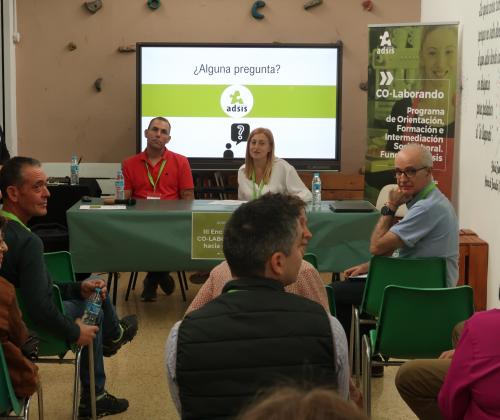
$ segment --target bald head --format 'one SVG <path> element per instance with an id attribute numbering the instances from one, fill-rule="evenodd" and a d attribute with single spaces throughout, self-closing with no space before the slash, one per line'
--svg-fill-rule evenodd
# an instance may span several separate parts
<path id="1" fill-rule="evenodd" d="M 409 143 L 404 146 L 398 153 L 396 157 L 403 153 L 406 157 L 410 157 L 417 162 L 419 167 L 424 166 L 427 168 L 432 168 L 433 164 L 432 154 L 427 148 L 419 144 L 413 143 Z"/>

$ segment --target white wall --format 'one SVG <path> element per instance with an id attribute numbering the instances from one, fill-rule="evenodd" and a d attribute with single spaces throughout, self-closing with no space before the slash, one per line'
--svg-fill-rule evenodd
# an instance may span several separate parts
<path id="1" fill-rule="evenodd" d="M 479 16 L 480 6 L 496 2 L 492 0 L 421 0 L 421 21 L 427 22 L 456 20 L 460 22 L 461 68 L 461 86 L 463 90 L 459 95 L 460 109 L 458 118 L 459 126 L 457 139 L 458 145 L 456 188 L 456 200 L 458 207 L 460 227 L 472 229 L 483 239 L 489 243 L 488 294 L 488 308 L 499 307 L 500 259 L 496 258 L 500 253 L 500 229 L 497 224 L 500 213 L 500 191 L 485 186 L 485 178 L 492 179 L 500 183 L 500 174 L 491 171 L 492 163 L 500 163 L 500 89 L 499 78 L 500 64 L 478 66 L 478 56 L 486 54 L 490 50 L 500 52 L 500 38 L 478 42 L 478 32 L 482 29 L 488 29 L 500 23 L 500 10 L 484 16 Z M 492 127 L 492 140 L 487 142 L 475 138 L 478 124 L 484 124 L 487 128 Z M 493 104 L 493 116 L 476 115 L 477 104 Z M 490 91 L 477 90 L 477 82 L 482 78 L 490 80 Z"/>
<path id="2" fill-rule="evenodd" d="M 17 154 L 17 133 L 16 110 L 16 79 L 15 50 L 14 35 L 18 36 L 16 29 L 16 5 L 15 0 L 2 0 L 3 14 L 4 19 L 1 23 L 4 39 L 4 43 L 2 52 L 4 60 L 4 73 L 5 83 L 3 87 L 5 90 L 5 101 L 2 105 L 5 109 L 5 127 L 7 147 L 12 157 Z"/>

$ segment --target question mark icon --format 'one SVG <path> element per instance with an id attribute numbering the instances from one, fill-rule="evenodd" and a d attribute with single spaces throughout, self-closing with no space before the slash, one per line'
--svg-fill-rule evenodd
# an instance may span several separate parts
<path id="1" fill-rule="evenodd" d="M 280 65 L 278 64 L 276 65 L 277 71 L 278 74 L 280 70 Z"/>
<path id="2" fill-rule="evenodd" d="M 249 130 L 249 124 L 243 123 L 234 123 L 232 124 L 231 125 L 231 140 L 235 142 L 237 146 L 240 142 L 247 141 L 246 137 L 247 138 Z"/>
<path id="3" fill-rule="evenodd" d="M 238 132 L 238 136 L 237 137 L 239 141 L 242 141 L 243 137 L 242 135 L 244 131 L 244 126 L 240 124 L 238 124 L 237 127 Z"/>

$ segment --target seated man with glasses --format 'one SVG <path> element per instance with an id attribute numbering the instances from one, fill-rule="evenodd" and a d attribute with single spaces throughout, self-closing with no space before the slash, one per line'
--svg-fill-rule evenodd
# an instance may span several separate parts
<path id="1" fill-rule="evenodd" d="M 392 255 L 396 257 L 418 258 L 423 257 L 445 257 L 447 266 L 447 284 L 449 288 L 456 285 L 458 278 L 458 265 L 459 233 L 457 216 L 450 202 L 439 190 L 433 180 L 432 172 L 433 160 L 429 150 L 418 144 L 408 144 L 403 147 L 395 158 L 395 175 L 398 187 L 390 192 L 388 201 L 381 210 L 381 216 L 371 236 L 370 251 L 373 255 Z M 368 272 L 368 263 L 364 263 L 348 269 L 344 272 L 347 281 L 333 283 L 338 318 L 347 332 L 350 328 L 351 304 L 361 304 L 365 283 L 365 278 L 352 278 Z M 396 210 L 405 202 L 409 211 L 398 223 L 394 224 Z"/>

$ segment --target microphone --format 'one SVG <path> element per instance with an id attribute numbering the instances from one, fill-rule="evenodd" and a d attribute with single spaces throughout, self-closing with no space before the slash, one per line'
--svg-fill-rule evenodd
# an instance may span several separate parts
<path id="1" fill-rule="evenodd" d="M 130 206 L 131 206 L 136 204 L 136 200 L 135 198 L 123 199 L 118 199 L 111 197 L 107 197 L 103 199 L 103 204 L 107 205 L 124 204 Z"/>

